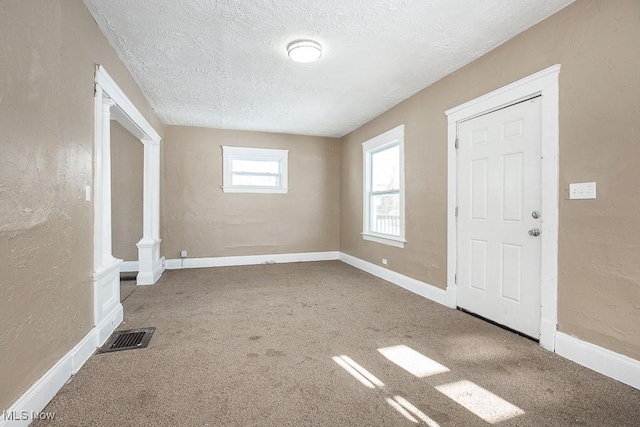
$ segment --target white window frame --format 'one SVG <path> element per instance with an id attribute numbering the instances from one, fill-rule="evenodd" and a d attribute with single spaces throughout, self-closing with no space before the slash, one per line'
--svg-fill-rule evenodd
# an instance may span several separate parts
<path id="1" fill-rule="evenodd" d="M 270 149 L 260 148 L 242 147 L 222 146 L 223 152 L 223 191 L 226 193 L 263 193 L 286 194 L 288 191 L 288 150 L 280 149 Z M 231 166 L 233 160 L 274 161 L 278 161 L 280 166 L 279 173 L 279 187 L 274 187 L 239 185 L 232 185 L 232 170 Z"/>
<path id="2" fill-rule="evenodd" d="M 405 236 L 405 183 L 404 160 L 404 141 L 405 125 L 402 124 L 363 143 L 363 230 L 362 235 L 364 240 L 371 241 L 400 248 L 404 248 L 406 243 Z M 400 179 L 399 187 L 400 205 L 400 236 L 395 236 L 372 231 L 370 225 L 371 213 L 370 198 L 372 178 L 371 161 L 372 155 L 397 144 L 399 147 L 399 155 L 400 163 L 399 167 Z"/>

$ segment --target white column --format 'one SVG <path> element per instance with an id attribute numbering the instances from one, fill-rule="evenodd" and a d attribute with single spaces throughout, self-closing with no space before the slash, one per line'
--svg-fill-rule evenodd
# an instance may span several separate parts
<path id="1" fill-rule="evenodd" d="M 155 283 L 159 278 L 162 273 L 162 266 L 160 258 L 159 219 L 159 201 L 160 197 L 159 190 L 159 147 L 158 143 L 151 140 L 142 140 L 144 145 L 143 198 L 143 237 L 137 245 L 138 249 L 138 260 L 139 272 L 137 278 L 137 285 L 150 285 Z"/>
<path id="2" fill-rule="evenodd" d="M 96 84 L 95 109 L 94 115 L 95 121 L 95 129 L 94 133 L 95 141 L 94 148 L 95 152 L 94 201 L 94 264 L 93 281 L 94 303 L 94 324 L 98 331 L 98 343 L 100 346 L 123 319 L 123 310 L 120 301 L 120 287 L 119 268 L 122 261 L 114 258 L 112 254 L 111 173 L 110 127 L 111 109 L 115 104 L 107 95 L 100 86 Z"/>
<path id="3" fill-rule="evenodd" d="M 153 171 L 154 162 L 153 155 L 153 142 L 148 140 L 143 140 L 144 151 L 143 180 L 143 233 L 142 242 L 149 243 L 154 242 L 153 233 L 153 202 L 154 194 Z"/>
<path id="4" fill-rule="evenodd" d="M 102 207 L 103 193 L 102 177 L 103 169 L 102 130 L 103 114 L 103 92 L 101 88 L 96 85 L 94 116 L 94 178 L 93 186 L 94 192 L 93 196 L 94 202 L 94 272 L 98 272 L 102 264 L 102 241 L 104 240 L 103 231 L 103 211 Z"/>
<path id="5" fill-rule="evenodd" d="M 152 232 L 154 240 L 160 241 L 160 168 L 160 145 L 156 142 L 153 146 L 153 164 L 154 168 L 153 173 L 154 177 L 153 181 L 154 185 L 153 194 L 154 195 L 153 202 L 153 230 Z"/>
<path id="6" fill-rule="evenodd" d="M 111 208 L 112 204 L 111 195 L 111 158 L 110 129 L 111 107 L 115 104 L 110 98 L 103 98 L 102 103 L 102 154 L 101 164 L 102 166 L 101 199 L 102 203 L 101 221 L 102 229 L 100 246 L 102 265 L 105 266 L 112 264 L 115 260 L 112 254 L 112 215 Z"/>

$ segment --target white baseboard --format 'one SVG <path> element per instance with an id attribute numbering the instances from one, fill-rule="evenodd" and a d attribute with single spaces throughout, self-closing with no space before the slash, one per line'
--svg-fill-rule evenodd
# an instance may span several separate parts
<path id="1" fill-rule="evenodd" d="M 541 346 L 581 365 L 631 386 L 640 389 L 640 361 L 625 356 L 560 332 L 556 332 L 556 325 L 543 323 L 541 342 Z M 340 260 L 359 269 L 367 272 L 443 305 L 451 306 L 452 293 L 456 291 L 455 287 L 450 287 L 446 291 L 352 256 L 341 252 Z"/>
<path id="2" fill-rule="evenodd" d="M 454 282 L 454 284 L 448 284 L 447 288 L 446 289 L 446 297 L 447 301 L 446 305 L 450 308 L 455 309 L 457 308 L 457 286 Z"/>
<path id="3" fill-rule="evenodd" d="M 72 351 L 73 355 L 72 360 L 72 369 L 71 374 L 74 375 L 79 371 L 84 364 L 96 350 L 99 344 L 97 329 L 94 327 L 74 348 Z"/>
<path id="4" fill-rule="evenodd" d="M 196 268 L 219 267 L 280 263 L 288 263 L 335 260 L 339 260 L 339 253 L 335 251 L 327 252 L 314 252 L 302 253 L 280 254 L 242 256 L 215 257 L 205 258 L 169 259 L 165 261 L 165 265 L 166 269 L 181 269 Z"/>
<path id="5" fill-rule="evenodd" d="M 136 284 L 139 286 L 145 286 L 154 285 L 157 280 L 159 279 L 160 275 L 161 274 L 155 274 L 152 272 L 144 273 L 140 273 L 140 271 L 136 277 Z"/>
<path id="6" fill-rule="evenodd" d="M 339 255 L 340 260 L 348 264 L 392 283 L 433 301 L 443 305 L 447 305 L 447 292 L 444 290 L 385 268 L 341 252 Z"/>
<path id="7" fill-rule="evenodd" d="M 555 349 L 556 353 L 562 356 L 588 368 L 617 380 L 637 389 L 640 389 L 640 361 L 628 357 L 596 345 L 586 342 L 574 337 L 560 332 L 556 332 Z"/>
<path id="8" fill-rule="evenodd" d="M 100 324 L 95 327 L 97 336 L 97 346 L 100 346 L 104 344 L 108 338 L 123 320 L 123 307 L 121 303 L 118 303 L 115 307 L 104 319 Z"/>
<path id="9" fill-rule="evenodd" d="M 138 272 L 139 270 L 139 265 L 138 261 L 125 261 L 121 263 L 120 268 L 120 272 Z"/>
<path id="10" fill-rule="evenodd" d="M 553 321 L 549 321 L 543 318 L 542 317 L 541 322 L 539 344 L 547 350 L 554 352 L 555 348 L 557 329 L 557 322 Z"/>
<path id="11" fill-rule="evenodd" d="M 4 414 L 0 414 L 0 427 L 18 427 L 27 426 L 34 420 L 34 416 L 41 412 L 70 378 L 78 371 L 94 352 L 98 345 L 98 330 L 94 327 L 72 350 L 63 357 L 24 393 Z M 12 416 L 13 420 L 5 418 L 5 416 Z"/>

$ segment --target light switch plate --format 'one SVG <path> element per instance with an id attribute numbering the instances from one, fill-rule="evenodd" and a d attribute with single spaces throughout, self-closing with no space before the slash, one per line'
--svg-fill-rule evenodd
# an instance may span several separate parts
<path id="1" fill-rule="evenodd" d="M 569 198 L 577 200 L 584 199 L 596 199 L 596 182 L 589 182 L 585 183 L 571 183 L 569 187 Z"/>
<path id="2" fill-rule="evenodd" d="M 86 185 L 88 186 L 85 186 L 85 199 L 88 203 L 89 202 L 91 201 L 92 193 L 92 188 L 90 185 Z"/>

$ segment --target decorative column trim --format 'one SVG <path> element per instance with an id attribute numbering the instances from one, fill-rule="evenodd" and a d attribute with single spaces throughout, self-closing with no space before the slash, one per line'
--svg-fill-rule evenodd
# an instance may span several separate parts
<path id="1" fill-rule="evenodd" d="M 120 268 L 122 261 L 114 258 L 112 254 L 111 177 L 111 154 L 110 127 L 112 118 L 117 121 L 137 138 L 144 143 L 145 180 L 144 185 L 143 239 L 138 243 L 140 257 L 139 262 L 140 272 L 138 276 L 138 284 L 154 284 L 162 273 L 162 261 L 160 257 L 160 242 L 157 223 L 159 219 L 159 153 L 160 136 L 126 96 L 101 65 L 96 65 L 95 81 L 94 118 L 95 122 L 94 139 L 94 264 L 93 268 L 94 324 L 100 331 L 100 340 L 105 339 L 118 325 L 122 319 L 122 307 L 119 296 Z"/>

